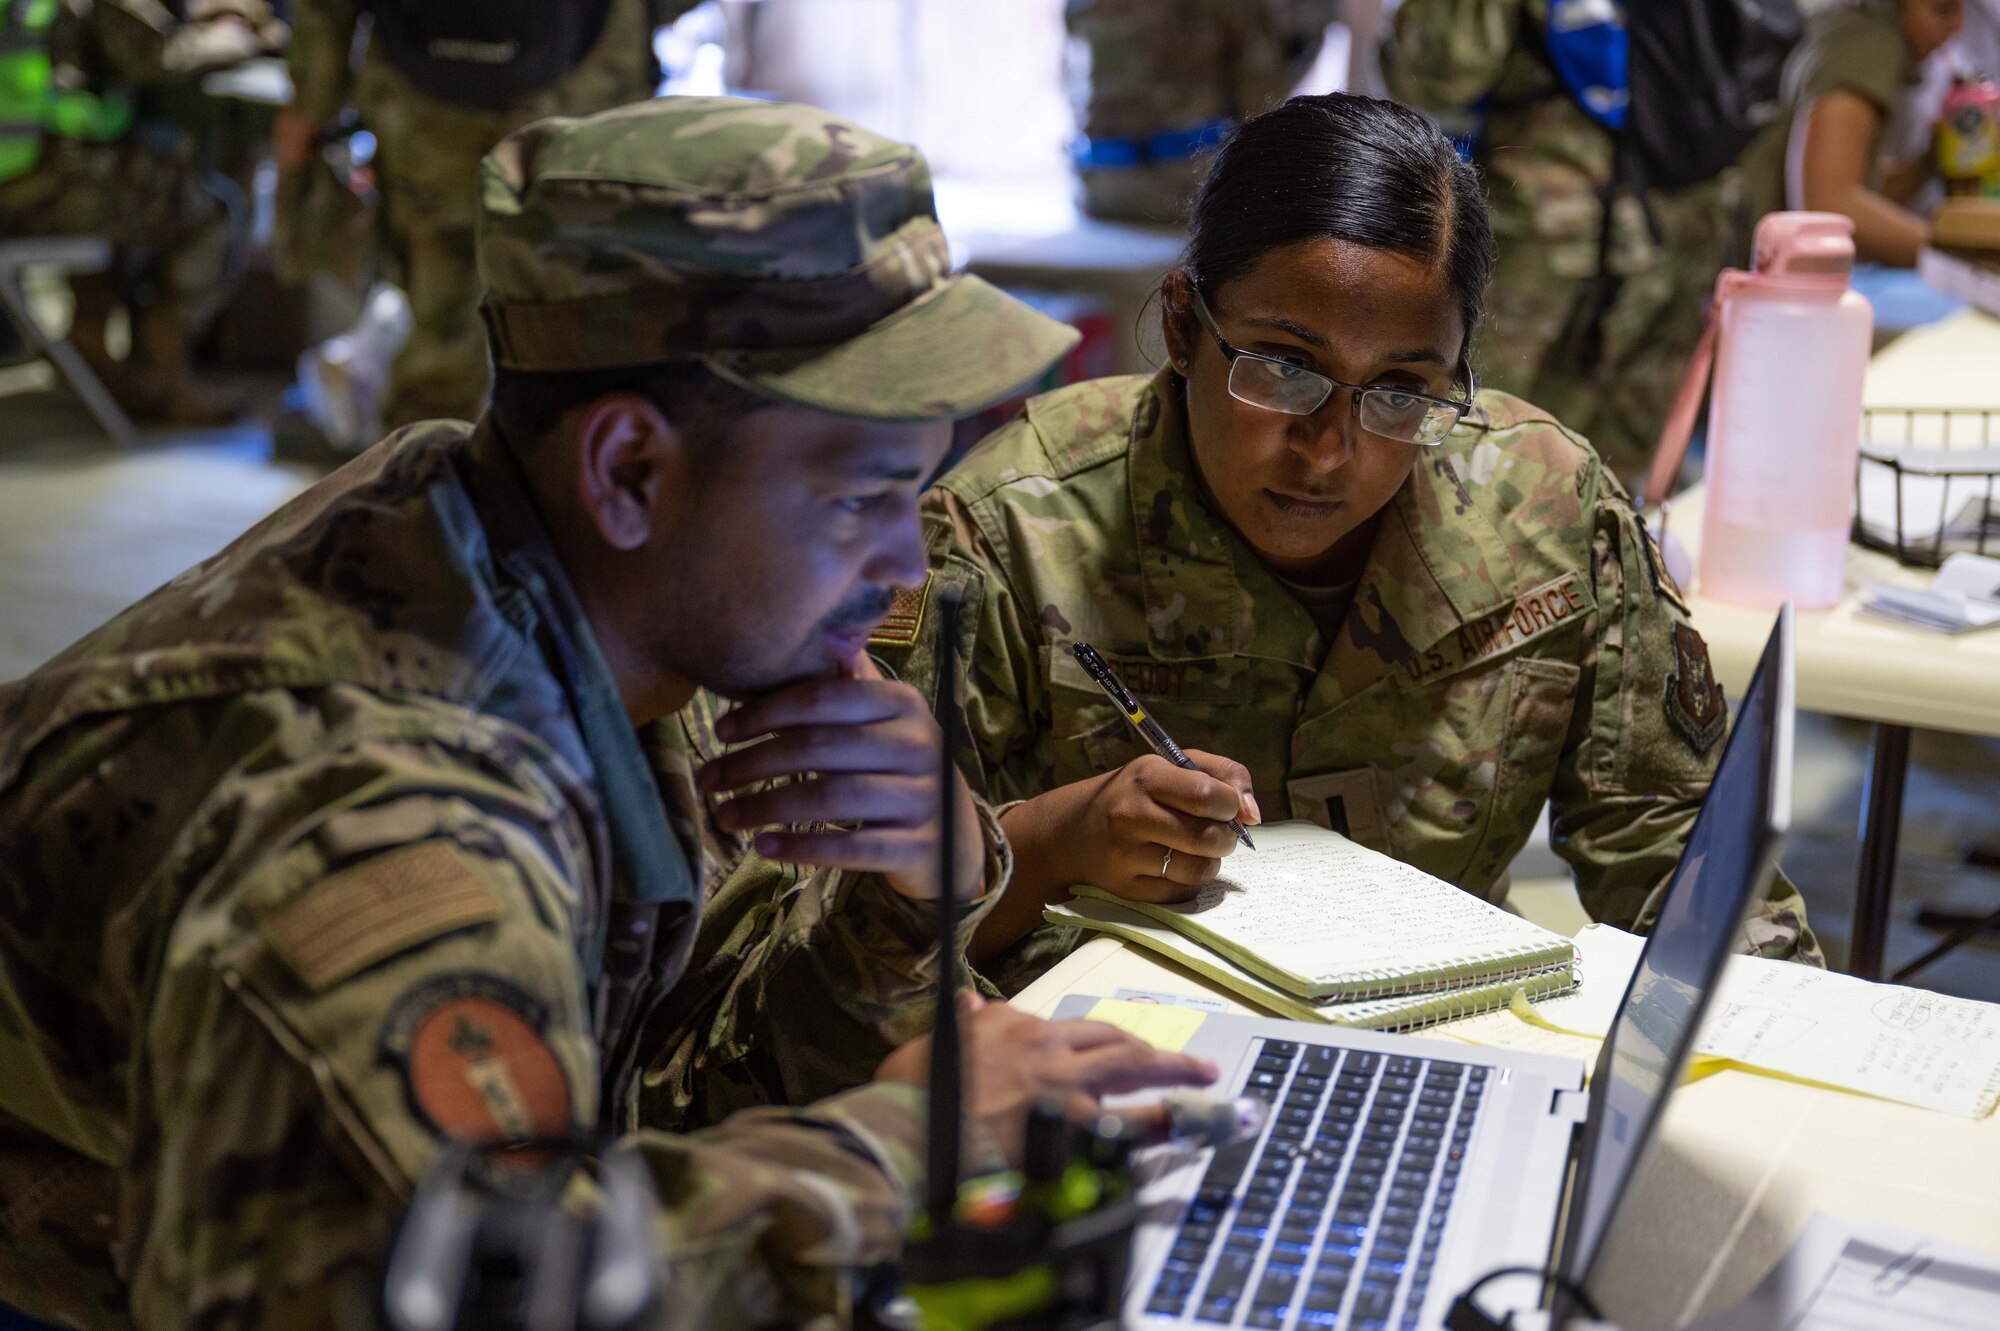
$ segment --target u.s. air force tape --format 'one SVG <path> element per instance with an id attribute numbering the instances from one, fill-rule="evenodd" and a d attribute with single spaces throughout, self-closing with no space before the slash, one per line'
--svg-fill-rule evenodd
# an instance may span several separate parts
<path id="1" fill-rule="evenodd" d="M 1457 673 L 1488 658 L 1495 657 L 1560 628 L 1589 608 L 1580 573 L 1570 572 L 1518 594 L 1512 603 L 1460 626 L 1445 638 L 1404 662 L 1403 669 L 1413 683 L 1420 685 Z"/>

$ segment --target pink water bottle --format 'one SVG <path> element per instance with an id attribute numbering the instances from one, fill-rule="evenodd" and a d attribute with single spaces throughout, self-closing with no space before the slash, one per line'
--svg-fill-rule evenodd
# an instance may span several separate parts
<path id="1" fill-rule="evenodd" d="M 1848 286 L 1854 259 L 1853 222 L 1844 215 L 1785 211 L 1763 217 L 1755 232 L 1754 271 L 1724 270 L 1716 286 L 1715 359 L 1705 477 L 1705 512 L 1699 564 L 1701 594 L 1741 605 L 1770 608 L 1791 599 L 1801 609 L 1829 607 L 1841 599 L 1858 458 L 1863 385 L 1872 332 L 1872 307 Z"/>

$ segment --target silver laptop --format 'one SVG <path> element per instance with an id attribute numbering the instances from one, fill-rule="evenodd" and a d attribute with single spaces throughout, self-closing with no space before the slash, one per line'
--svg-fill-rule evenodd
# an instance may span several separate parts
<path id="1" fill-rule="evenodd" d="M 1452 1301 L 1482 1275 L 1507 1266 L 1552 1270 L 1586 1291 L 1625 1191 L 1638 1170 L 1685 1064 L 1713 985 L 1751 904 L 1768 886 L 1790 817 L 1794 703 L 1792 613 L 1783 608 L 1736 716 L 1731 737 L 1588 1087 L 1578 1061 L 1277 1019 L 1208 1015 L 1186 1049 L 1219 1062 L 1222 1086 L 1267 1100 L 1272 1111 L 1255 1137 L 1175 1163 L 1142 1187 L 1148 1217 L 1136 1242 L 1124 1312 L 1126 1326 L 1403 1330 L 1440 1327 Z M 1495 1285 L 1488 1308 L 1535 1307 L 1536 1281 Z M 1084 1016 L 1097 999 L 1073 994 L 1058 1008 L 1058 1017 Z"/>

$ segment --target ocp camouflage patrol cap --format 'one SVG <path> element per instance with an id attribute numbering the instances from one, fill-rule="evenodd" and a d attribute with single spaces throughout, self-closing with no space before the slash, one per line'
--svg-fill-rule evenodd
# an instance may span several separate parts
<path id="1" fill-rule="evenodd" d="M 583 118 L 543 119 L 507 137 L 483 161 L 478 257 L 495 365 L 525 371 L 582 371 L 699 357 L 719 374 L 763 394 L 819 410 L 882 420 L 928 420 L 963 416 L 1009 397 L 1066 353 L 1078 335 L 974 277 L 951 274 L 945 238 L 937 223 L 928 167 L 920 152 L 812 107 L 741 99 L 666 97 Z"/>

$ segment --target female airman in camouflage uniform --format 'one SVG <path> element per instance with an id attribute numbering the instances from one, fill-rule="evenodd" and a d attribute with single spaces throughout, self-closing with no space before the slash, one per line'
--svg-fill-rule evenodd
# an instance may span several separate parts
<path id="1" fill-rule="evenodd" d="M 1702 642 L 1621 486 L 1583 440 L 1528 402 L 1471 388 L 1469 351 L 1492 261 L 1492 241 L 1476 178 L 1423 117 L 1386 101 L 1338 95 L 1299 98 L 1248 123 L 1223 150 L 1194 207 L 1185 263 L 1164 285 L 1163 326 L 1173 364 L 1154 377 L 1088 381 L 1031 401 L 1023 417 L 986 441 L 927 497 L 932 585 L 964 589 L 973 780 L 997 804 L 1017 857 L 1014 881 L 974 942 L 974 961 L 1007 990 L 1073 947 L 1074 937 L 1040 922 L 1042 906 L 1086 880 L 1133 899 L 1183 899 L 1218 873 L 1234 842 L 1223 820 L 1312 819 L 1480 894 L 1497 898 L 1545 800 L 1553 802 L 1553 837 L 1593 918 L 1644 930 L 1705 794 L 1728 718 Z M 1186 773 L 1153 756 L 1071 657 L 1076 640 L 1090 641 L 1203 769 Z M 1746 928 L 1745 950 L 1818 959 L 1797 893 L 1782 881 Z M 906 614 L 877 636 L 891 667 L 928 683 L 937 617 Z"/>

